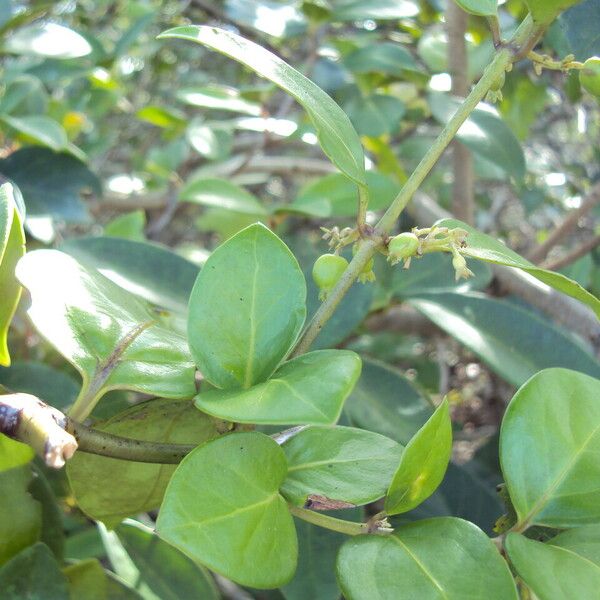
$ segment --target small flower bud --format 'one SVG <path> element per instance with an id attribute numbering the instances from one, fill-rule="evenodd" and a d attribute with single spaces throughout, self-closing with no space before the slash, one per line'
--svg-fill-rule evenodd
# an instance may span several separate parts
<path id="1" fill-rule="evenodd" d="M 465 258 L 456 251 L 453 251 L 453 257 L 452 264 L 455 271 L 455 275 L 457 282 L 461 277 L 466 279 L 473 276 L 473 272 L 468 269 L 467 264 Z"/>
<path id="2" fill-rule="evenodd" d="M 413 233 L 407 232 L 403 232 L 390 240 L 388 246 L 388 259 L 393 265 L 403 260 L 408 259 L 416 254 L 419 248 L 419 238 Z"/>

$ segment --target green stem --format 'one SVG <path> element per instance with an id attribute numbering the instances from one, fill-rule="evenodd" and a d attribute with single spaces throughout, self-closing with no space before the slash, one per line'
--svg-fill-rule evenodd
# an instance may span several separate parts
<path id="1" fill-rule="evenodd" d="M 298 507 L 290 504 L 289 507 L 291 514 L 305 521 L 318 526 L 347 535 L 353 536 L 368 533 L 368 523 L 360 523 L 348 521 L 332 517 L 322 513 Z"/>
<path id="2" fill-rule="evenodd" d="M 462 125 L 484 97 L 501 74 L 511 65 L 520 48 L 532 44 L 531 39 L 538 34 L 529 15 L 522 23 L 515 33 L 509 44 L 499 50 L 479 81 L 475 86 L 440 134 L 409 178 L 391 205 L 378 223 L 372 236 L 365 240 L 335 287 L 318 309 L 291 356 L 297 356 L 308 351 L 312 343 L 316 338 L 360 273 L 393 228 L 398 218 L 433 167 L 451 142 Z"/>
<path id="3" fill-rule="evenodd" d="M 369 192 L 367 186 L 359 186 L 359 200 L 357 222 L 358 228 L 360 232 L 366 224 L 366 218 L 369 200 Z"/>

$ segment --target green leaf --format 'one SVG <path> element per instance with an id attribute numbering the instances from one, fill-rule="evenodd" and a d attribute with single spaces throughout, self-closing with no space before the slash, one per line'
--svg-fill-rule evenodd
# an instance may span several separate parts
<path id="1" fill-rule="evenodd" d="M 116 528 L 115 532 L 132 567 L 131 572 L 126 575 L 122 570 L 122 559 L 114 562 L 109 554 L 113 566 L 122 579 L 136 590 L 147 600 L 188 600 L 195 598 L 206 600 L 216 600 L 220 597 L 208 571 L 162 540 L 149 528 L 132 520 L 127 520 Z"/>
<path id="2" fill-rule="evenodd" d="M 186 132 L 186 139 L 196 152 L 210 160 L 221 160 L 227 158 L 231 152 L 233 139 L 233 133 L 230 127 L 224 124 L 207 124 L 201 121 L 192 121 L 188 126 Z"/>
<path id="3" fill-rule="evenodd" d="M 0 474 L 5 471 L 26 465 L 34 458 L 34 453 L 32 448 L 25 444 L 12 439 L 3 434 L 0 434 Z"/>
<path id="4" fill-rule="evenodd" d="M 189 105 L 205 108 L 238 112 L 258 117 L 261 116 L 262 112 L 260 104 L 249 101 L 241 96 L 239 90 L 230 87 L 213 84 L 213 85 L 197 87 L 187 87 L 181 88 L 176 91 L 176 97 L 181 101 Z"/>
<path id="5" fill-rule="evenodd" d="M 486 263 L 478 262 L 468 265 L 474 273 L 473 277 L 456 281 L 455 272 L 452 266 L 452 257 L 444 253 L 428 253 L 413 262 L 408 270 L 397 268 L 393 269 L 391 285 L 395 296 L 403 299 L 408 297 L 435 292 L 451 292 L 462 293 L 474 290 L 486 289 L 493 279 L 491 269 Z"/>
<path id="6" fill-rule="evenodd" d="M 68 581 L 61 571 L 57 562 L 47 547 L 40 542 L 20 552 L 0 569 L 0 588 L 3 600 L 45 599 L 60 600 L 69 600 Z"/>
<path id="7" fill-rule="evenodd" d="M 3 50 L 15 54 L 46 57 L 56 59 L 70 59 L 84 57 L 92 52 L 92 47 L 85 38 L 70 28 L 51 22 L 41 22 L 24 27 L 13 33 L 5 40 Z"/>
<path id="8" fill-rule="evenodd" d="M 68 462 L 67 472 L 73 493 L 80 508 L 92 518 L 111 524 L 120 522 L 123 518 L 157 508 L 161 503 L 166 486 L 175 470 L 175 466 L 127 461 L 79 452 Z M 192 402 L 155 399 L 137 405 L 113 417 L 104 423 L 95 424 L 95 428 L 116 435 L 141 440 L 165 443 L 199 444 L 218 436 L 215 421 L 194 409 Z"/>
<path id="9" fill-rule="evenodd" d="M 286 600 L 337 600 L 341 597 L 335 574 L 335 565 L 338 549 L 348 537 L 344 535 L 309 523 L 297 518 L 295 522 L 299 545 L 298 566 L 294 579 L 280 590 Z M 332 516 L 346 520 L 362 522 L 362 509 L 345 509 L 332 512 Z"/>
<path id="10" fill-rule="evenodd" d="M 562 12 L 572 6 L 581 2 L 581 0 L 525 0 L 525 3 L 529 10 L 533 18 L 534 22 L 538 25 L 548 25 Z"/>
<path id="11" fill-rule="evenodd" d="M 108 237 L 86 237 L 71 239 L 61 244 L 60 249 L 74 257 L 78 262 L 88 268 L 96 269 L 103 275 L 125 290 L 155 305 L 182 315 L 187 313 L 188 302 L 198 271 L 198 267 L 167 248 L 158 244 L 132 240 L 116 239 Z"/>
<path id="12" fill-rule="evenodd" d="M 600 365 L 593 355 L 571 335 L 534 312 L 509 301 L 476 294 L 439 293 L 435 294 L 421 294 L 408 298 L 409 303 L 476 354 L 498 374 L 513 385 L 519 386 L 541 369 L 552 367 L 566 367 L 600 377 Z"/>
<path id="13" fill-rule="evenodd" d="M 435 224 L 439 226 L 452 228 L 459 227 L 469 232 L 467 239 L 467 245 L 462 251 L 463 255 L 492 263 L 517 268 L 529 273 L 544 283 L 590 306 L 600 319 L 600 301 L 577 283 L 561 274 L 546 270 L 534 265 L 507 247 L 496 239 L 480 232 L 466 224 L 455 219 L 442 219 Z"/>
<path id="14" fill-rule="evenodd" d="M 363 367 L 360 379 L 346 403 L 344 409 L 344 414 L 352 425 L 376 432 L 393 439 L 405 445 L 432 414 L 431 404 L 412 385 L 399 371 L 383 363 L 369 359 L 363 359 Z"/>
<path id="15" fill-rule="evenodd" d="M 114 237 L 136 241 L 145 241 L 144 231 L 146 226 L 146 216 L 144 210 L 138 209 L 119 216 L 113 219 L 104 226 L 104 235 L 108 237 Z"/>
<path id="16" fill-rule="evenodd" d="M 398 44 L 389 42 L 383 42 L 379 43 L 371 43 L 350 53 L 343 58 L 343 63 L 346 68 L 355 73 L 369 73 L 376 72 L 400 78 L 404 70 L 417 71 L 419 70 L 416 62 L 411 53 L 406 49 Z"/>
<path id="17" fill-rule="evenodd" d="M 589 525 L 572 529 L 562 532 L 547 543 L 573 552 L 585 558 L 600 567 L 600 525 Z"/>
<path id="18" fill-rule="evenodd" d="M 566 36 L 571 50 L 575 55 L 577 60 L 584 62 L 590 57 L 600 55 L 600 39 L 596 25 L 600 16 L 600 2 L 597 0 L 589 0 L 585 2 L 573 7 L 563 14 L 560 19 L 560 25 Z"/>
<path id="19" fill-rule="evenodd" d="M 510 129 L 494 109 L 488 105 L 480 104 L 458 131 L 456 138 L 475 153 L 488 160 L 519 181 L 523 179 L 526 167 L 522 147 Z M 430 108 L 435 119 L 443 125 L 447 123 L 461 104 L 461 100 L 445 94 L 435 93 L 430 95 L 429 100 Z"/>
<path id="20" fill-rule="evenodd" d="M 8 330 L 18 304 L 21 293 L 21 287 L 15 276 L 15 270 L 18 260 L 25 254 L 25 236 L 19 212 L 14 197 L 12 184 L 6 183 L 0 187 L 0 288 L 2 292 L 2 298 L 0 302 L 0 365 L 9 366 L 11 362 L 8 346 Z"/>
<path id="21" fill-rule="evenodd" d="M 241 231 L 218 248 L 209 258 L 198 276 L 190 297 L 188 325 L 188 334 L 192 355 L 204 377 L 214 385 L 221 388 L 247 388 L 268 378 L 291 349 L 303 325 L 306 313 L 306 284 L 298 263 L 285 244 L 273 233 L 262 224 L 255 224 Z"/>
<path id="22" fill-rule="evenodd" d="M 26 225 L 33 236 L 46 242 L 52 241 L 54 234 L 51 221 L 55 219 L 71 223 L 90 222 L 88 211 L 81 202 L 80 191 L 89 190 L 100 194 L 100 182 L 82 161 L 68 154 L 54 152 L 47 148 L 37 147 L 26 147 L 14 152 L 0 162 L 0 173 L 14 182 L 22 193 L 27 209 Z"/>
<path id="23" fill-rule="evenodd" d="M 255 215 L 268 214 L 256 196 L 241 187 L 226 180 L 210 178 L 208 179 L 195 179 L 185 185 L 179 195 L 179 200 L 212 207 L 222 208 L 241 213 Z"/>
<path id="24" fill-rule="evenodd" d="M 460 519 L 446 517 L 426 520 L 404 526 L 390 536 L 356 536 L 348 540 L 339 552 L 337 563 L 337 573 L 344 597 L 348 600 L 411 600 L 425 598 L 443 598 L 449 600 L 463 600 L 467 598 L 484 598 L 488 600 L 518 600 L 514 582 L 507 565 L 489 538 L 474 525 Z"/>
<path id="25" fill-rule="evenodd" d="M 0 120 L 2 122 L 27 138 L 32 140 L 57 152 L 67 149 L 68 145 L 68 140 L 67 135 L 63 127 L 57 122 L 49 117 L 36 115 L 17 117 L 6 115 L 1 115 Z"/>
<path id="26" fill-rule="evenodd" d="M 505 542 L 505 547 L 512 564 L 519 575 L 539 600 L 569 600 L 573 598 L 593 598 L 597 596 L 600 585 L 600 566 L 570 550 L 528 539 L 518 533 L 509 533 Z"/>
<path id="27" fill-rule="evenodd" d="M 468 13 L 480 16 L 497 16 L 497 0 L 454 0 L 458 6 Z"/>
<path id="28" fill-rule="evenodd" d="M 90 559 L 69 565 L 62 570 L 69 583 L 70 598 L 80 600 L 109 600 L 108 595 L 108 580 L 105 572 L 98 560 L 94 559 Z"/>
<path id="29" fill-rule="evenodd" d="M 294 435 L 282 445 L 288 461 L 288 473 L 280 491 L 289 501 L 298 506 L 304 506 L 311 495 L 316 495 L 357 505 L 373 502 L 384 495 L 402 453 L 402 446 L 390 439 L 375 433 L 347 427 L 316 427 L 312 426 L 302 430 Z"/>
<path id="30" fill-rule="evenodd" d="M 304 108 L 313 122 L 317 131 L 317 136 L 324 152 L 341 171 L 360 185 L 365 185 L 364 155 L 360 140 L 347 116 L 327 94 L 303 75 L 266 49 L 233 33 L 211 26 L 184 26 L 171 29 L 161 34 L 159 38 L 178 38 L 200 43 L 229 57 L 243 64 L 274 83 L 295 98 Z"/>
<path id="31" fill-rule="evenodd" d="M 355 353 L 343 350 L 320 350 L 299 356 L 283 364 L 267 381 L 242 390 L 209 390 L 196 396 L 195 403 L 199 409 L 209 414 L 226 420 L 245 423 L 282 425 L 305 424 L 333 424 L 338 420 L 345 400 L 352 390 L 360 374 L 361 360 Z"/>
<path id="32" fill-rule="evenodd" d="M 290 581 L 296 568 L 297 556 L 297 540 L 293 521 L 285 502 L 278 491 L 286 476 L 287 466 L 284 453 L 274 440 L 260 433 L 239 433 L 218 438 L 196 449 L 181 462 L 168 487 L 157 523 L 157 530 L 160 536 L 198 562 L 240 584 L 263 589 L 276 588 Z"/>
<path id="33" fill-rule="evenodd" d="M 537 374 L 521 387 L 510 402 L 502 423 L 500 442 L 500 456 L 503 474 L 521 527 L 536 524 L 564 528 L 596 523 L 600 520 L 600 490 L 589 483 L 600 479 L 600 465 L 596 457 L 600 451 L 600 406 L 598 402 L 600 391 L 600 381 L 583 374 L 563 369 L 547 369 Z"/>
<path id="34" fill-rule="evenodd" d="M 407 445 L 403 453 L 388 490 L 385 502 L 385 511 L 391 515 L 406 512 L 418 506 L 433 493 L 443 480 L 451 457 L 452 449 L 452 426 L 449 413 L 448 400 L 444 400 L 427 422 L 415 435 Z"/>
<path id="35" fill-rule="evenodd" d="M 333 0 L 331 3 L 333 7 L 333 12 L 331 18 L 332 21 L 362 21 L 370 19 L 377 20 L 394 20 L 408 18 L 416 16 L 420 10 L 418 4 L 412 0 L 372 0 L 366 4 L 363 0 Z"/>
<path id="36" fill-rule="evenodd" d="M 0 566 L 20 551 L 38 540 L 41 532 L 41 507 L 31 496 L 27 490 L 32 478 L 31 468 L 27 465 L 0 471 L 0 498 L 2 498 L 2 509 L 0 513 Z M 2 571 L 0 571 L 0 582 L 2 577 Z M 0 445 L 0 450 L 4 450 Z"/>
<path id="37" fill-rule="evenodd" d="M 399 131 L 402 119 L 406 111 L 404 104 L 395 96 L 380 94 L 373 94 L 368 96 L 359 96 L 351 100 L 345 107 L 348 114 L 359 135 L 378 137 L 387 134 L 392 134 Z"/>
<path id="38" fill-rule="evenodd" d="M 178 110 L 171 108 L 149 105 L 151 106 L 146 106 L 136 112 L 135 116 L 139 119 L 161 128 L 168 129 L 180 129 L 186 125 L 186 115 Z"/>
<path id="39" fill-rule="evenodd" d="M 70 415 L 74 418 L 85 418 L 105 392 L 112 389 L 128 389 L 169 398 L 190 398 L 195 394 L 194 369 L 185 339 L 161 324 L 159 315 L 143 303 L 92 269 L 86 269 L 70 256 L 55 250 L 36 250 L 23 257 L 17 266 L 17 277 L 30 293 L 32 303 L 27 313 L 37 329 L 81 374 L 83 381 L 82 389 Z"/>

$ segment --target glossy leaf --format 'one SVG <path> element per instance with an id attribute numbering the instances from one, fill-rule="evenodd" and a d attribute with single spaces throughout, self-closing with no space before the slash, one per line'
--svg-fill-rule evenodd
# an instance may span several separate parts
<path id="1" fill-rule="evenodd" d="M 105 392 L 111 389 L 129 389 L 170 398 L 189 398 L 195 393 L 194 370 L 185 339 L 161 324 L 159 315 L 143 303 L 92 269 L 87 269 L 67 254 L 53 250 L 39 250 L 28 254 L 18 263 L 17 276 L 30 293 L 32 301 L 28 314 L 38 331 L 81 373 L 83 380 L 82 391 L 74 406 L 79 418 L 86 415 Z"/>
<path id="2" fill-rule="evenodd" d="M 0 365 L 9 366 L 11 362 L 8 346 L 8 330 L 18 304 L 21 293 L 21 287 L 15 276 L 15 270 L 17 262 L 25 254 L 25 236 L 20 215 L 15 202 L 13 192 L 13 185 L 6 183 L 0 187 L 0 288 L 2 292 L 2 299 L 0 303 Z"/>
<path id="3" fill-rule="evenodd" d="M 237 112 L 246 114 L 257 117 L 261 115 L 261 106 L 242 97 L 238 89 L 213 84 L 209 86 L 195 87 L 187 87 L 181 88 L 176 91 L 176 97 L 183 102 L 190 105 L 205 108 Z"/>
<path id="4" fill-rule="evenodd" d="M 452 426 L 449 413 L 448 402 L 446 398 L 426 423 L 415 435 L 406 446 L 390 485 L 385 502 L 385 511 L 391 515 L 406 512 L 416 507 L 433 493 L 443 480 L 452 452 Z"/>
<path id="5" fill-rule="evenodd" d="M 91 53 L 92 47 L 85 38 L 70 28 L 51 22 L 42 22 L 23 27 L 11 35 L 4 44 L 3 50 L 16 54 L 39 56 L 57 59 L 70 59 L 82 57 Z"/>
<path id="6" fill-rule="evenodd" d="M 254 215 L 267 214 L 267 212 L 255 196 L 243 188 L 228 181 L 214 178 L 208 179 L 197 179 L 193 180 L 184 186 L 179 195 L 179 200 L 203 205 L 205 206 L 222 208 L 238 212 Z"/>
<path id="7" fill-rule="evenodd" d="M 502 423 L 500 442 L 500 456 L 503 474 L 521 526 L 536 524 L 562 528 L 597 523 L 600 518 L 600 489 L 593 484 L 600 476 L 600 466 L 596 457 L 600 451 L 600 407 L 598 403 L 600 380 L 567 369 L 548 369 L 537 374 L 518 390 L 510 403 Z"/>
<path id="8" fill-rule="evenodd" d="M 29 116 L 17 117 L 6 115 L 1 115 L 0 119 L 4 124 L 30 139 L 57 152 L 67 149 L 68 144 L 68 140 L 66 132 L 62 126 L 57 122 L 49 117 L 33 115 Z"/>
<path id="9" fill-rule="evenodd" d="M 345 107 L 348 114 L 359 135 L 376 137 L 397 132 L 400 128 L 401 122 L 406 110 L 404 104 L 394 96 L 382 94 L 374 94 L 367 96 L 359 96 L 351 100 Z"/>
<path id="10" fill-rule="evenodd" d="M 458 6 L 468 13 L 480 16 L 495 16 L 497 13 L 497 0 L 454 0 Z"/>
<path id="11" fill-rule="evenodd" d="M 262 47 L 231 32 L 208 26 L 185 26 L 171 29 L 161 34 L 160 38 L 178 38 L 196 42 L 222 53 L 252 69 L 261 76 L 267 78 L 295 98 L 305 109 L 314 123 L 321 146 L 327 155 L 341 171 L 360 185 L 365 185 L 364 153 L 358 137 L 347 116 L 327 94 L 307 78 L 276 56 Z"/>
<path id="12" fill-rule="evenodd" d="M 67 472 L 74 496 L 80 508 L 92 518 L 111 524 L 120 522 L 123 518 L 157 508 L 160 504 L 168 482 L 175 470 L 175 466 L 127 461 L 78 452 L 68 461 Z M 195 410 L 191 402 L 156 399 L 132 407 L 103 423 L 96 424 L 95 428 L 117 435 L 130 438 L 164 443 L 199 444 L 218 436 L 215 421 Z"/>
<path id="13" fill-rule="evenodd" d="M 519 534 L 509 533 L 505 542 L 505 547 L 510 560 L 518 574 L 539 600 L 569 600 L 573 598 L 593 598 L 597 596 L 600 585 L 600 567 L 574 551 L 528 539 Z"/>
<path id="14" fill-rule="evenodd" d="M 458 131 L 456 138 L 475 153 L 492 162 L 517 180 L 522 180 L 525 174 L 525 158 L 520 144 L 510 129 L 494 109 L 488 105 L 480 104 Z M 448 95 L 437 93 L 429 96 L 429 102 L 434 118 L 443 125 L 447 123 L 460 105 L 460 100 Z"/>
<path id="15" fill-rule="evenodd" d="M 205 600 L 216 600 L 220 597 L 208 571 L 162 540 L 149 528 L 132 520 L 128 520 L 117 527 L 115 533 L 126 555 L 125 560 L 131 563 L 131 571 L 127 573 L 123 572 L 123 558 L 109 555 L 114 568 L 124 581 L 139 592 L 145 599 L 168 600 L 188 600 L 194 598 Z"/>
<path id="16" fill-rule="evenodd" d="M 439 293 L 435 294 L 422 294 L 408 298 L 409 303 L 480 357 L 498 374 L 515 386 L 519 386 L 541 369 L 552 367 L 566 367 L 600 377 L 600 365 L 584 346 L 566 332 L 535 313 L 514 303 L 478 294 Z"/>
<path id="17" fill-rule="evenodd" d="M 593 309 L 596 314 L 600 319 L 600 300 L 591 294 L 577 283 L 559 273 L 543 269 L 534 265 L 511 250 L 499 241 L 492 237 L 482 233 L 462 222 L 454 219 L 444 219 L 435 223 L 440 226 L 452 228 L 459 227 L 468 231 L 467 246 L 463 250 L 463 254 L 479 260 L 520 269 L 529 273 L 545 284 L 579 300 Z"/>
<path id="18" fill-rule="evenodd" d="M 293 521 L 285 502 L 278 491 L 285 478 L 287 469 L 285 455 L 275 441 L 260 433 L 240 433 L 221 437 L 198 448 L 183 460 L 170 482 L 158 519 L 157 530 L 162 538 L 205 566 L 241 584 L 259 588 L 276 588 L 286 583 L 293 577 L 297 560 L 297 541 Z"/>
<path id="19" fill-rule="evenodd" d="M 400 78 L 404 70 L 417 71 L 418 67 L 411 53 L 402 46 L 396 43 L 386 42 L 380 43 L 371 43 L 350 53 L 344 57 L 343 62 L 344 66 L 355 73 L 370 73 L 375 72 L 382 73 Z"/>
<path id="20" fill-rule="evenodd" d="M 485 598 L 489 600 L 518 600 L 514 582 L 507 565 L 489 538 L 474 525 L 460 519 L 446 517 L 421 521 L 404 526 L 390 536 L 356 536 L 348 540 L 339 552 L 337 563 L 337 573 L 344 597 L 348 600 L 412 600 L 418 598 L 444 598 L 448 600 L 462 600 L 466 598 Z"/>
<path id="21" fill-rule="evenodd" d="M 422 395 L 400 372 L 386 364 L 368 359 L 364 359 L 361 377 L 345 405 L 343 413 L 353 426 L 359 427 L 379 433 L 406 445 L 412 437 L 431 415 L 433 411 L 430 404 Z"/>
<path id="22" fill-rule="evenodd" d="M 32 478 L 31 468 L 27 466 L 22 466 L 0 471 L 0 496 L 2 500 L 2 509 L 0 513 L 0 565 L 5 563 L 23 549 L 36 542 L 39 538 L 41 530 L 41 507 L 27 491 Z M 5 450 L 3 449 L 0 442 L 0 450 Z"/>
<path id="23" fill-rule="evenodd" d="M 412 0 L 372 0 L 367 3 L 361 0 L 334 0 L 332 3 L 333 8 L 332 17 L 332 21 L 361 21 L 369 19 L 378 20 L 391 20 L 402 19 L 416 16 L 419 12 L 419 4 Z"/>
<path id="24" fill-rule="evenodd" d="M 218 418 L 242 423 L 291 425 L 296 424 L 333 424 L 338 420 L 345 400 L 352 390 L 360 374 L 361 366 L 360 358 L 353 352 L 341 350 L 321 350 L 302 355 L 283 364 L 267 381 L 242 390 L 209 390 L 196 395 L 195 404 L 201 410 Z"/>
<path id="25" fill-rule="evenodd" d="M 294 435 L 282 445 L 288 461 L 288 473 L 280 491 L 290 502 L 303 507 L 310 495 L 316 495 L 357 505 L 367 504 L 381 498 L 384 494 L 401 457 L 402 446 L 390 439 L 375 433 L 347 427 L 313 427 L 305 429 Z"/>
<path id="26" fill-rule="evenodd" d="M 210 256 L 196 280 L 190 299 L 188 325 L 188 336 L 192 355 L 205 378 L 215 386 L 228 389 L 247 388 L 268 378 L 292 347 L 304 323 L 305 315 L 306 284 L 297 262 L 285 244 L 273 233 L 261 224 L 255 224 L 243 230 L 223 244 Z"/>
<path id="27" fill-rule="evenodd" d="M 0 588 L 3 600 L 16 600 L 44 598 L 55 600 L 69 600 L 68 581 L 61 571 L 59 565 L 45 544 L 38 543 L 25 549 L 0 568 Z"/>
<path id="28" fill-rule="evenodd" d="M 86 267 L 96 269 L 103 275 L 125 290 L 153 304 L 180 314 L 186 314 L 189 297 L 195 280 L 198 274 L 198 267 L 167 248 L 157 244 L 131 240 L 117 239 L 106 237 L 85 237 L 72 239 L 61 244 L 60 249 L 74 257 L 78 262 Z"/>
<path id="29" fill-rule="evenodd" d="M 535 23 L 539 25 L 548 25 L 563 11 L 572 6 L 581 2 L 581 0 L 525 0 L 525 3 L 531 14 Z"/>

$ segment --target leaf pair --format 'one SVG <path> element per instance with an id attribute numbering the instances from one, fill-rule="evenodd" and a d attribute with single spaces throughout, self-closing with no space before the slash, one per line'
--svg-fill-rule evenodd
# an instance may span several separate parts
<path id="1" fill-rule="evenodd" d="M 204 378 L 219 389 L 204 391 L 195 398 L 198 408 L 214 416 L 232 421 L 260 424 L 331 424 L 337 421 L 344 401 L 359 377 L 361 365 L 359 357 L 354 352 L 335 350 L 312 352 L 280 365 L 296 342 L 306 315 L 306 284 L 298 263 L 286 245 L 264 225 L 256 224 L 243 230 L 215 250 L 198 276 L 190 297 L 188 327 L 188 336 L 192 354 Z"/>

